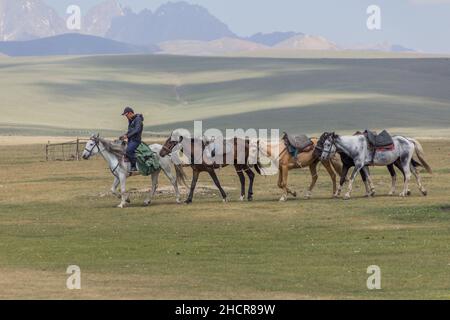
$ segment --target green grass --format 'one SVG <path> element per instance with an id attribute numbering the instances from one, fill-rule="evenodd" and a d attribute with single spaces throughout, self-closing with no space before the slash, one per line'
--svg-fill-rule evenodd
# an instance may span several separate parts
<path id="1" fill-rule="evenodd" d="M 100 130 L 103 134 L 115 134 L 125 126 L 120 114 L 124 105 L 131 105 L 144 114 L 148 131 L 169 131 L 179 126 L 190 127 L 193 120 L 206 120 L 206 127 L 262 127 L 317 134 L 325 130 L 352 130 L 366 128 L 388 128 L 397 133 L 412 134 L 419 130 L 422 135 L 447 136 L 450 123 L 449 59 L 280 59 L 272 58 L 152 56 L 134 56 L 59 57 L 53 58 L 5 58 L 0 61 L 2 76 L 0 80 L 0 93 L 2 97 L 0 133 L 19 135 L 87 135 L 91 132 Z"/>
<path id="2" fill-rule="evenodd" d="M 133 195 L 131 207 L 123 210 L 115 209 L 119 199 L 99 196 L 109 188 L 112 179 L 102 160 L 46 163 L 40 160 L 41 146 L 20 147 L 1 147 L 0 152 L 0 274 L 0 298 L 171 298 L 227 298 L 349 299 L 450 298 L 450 262 L 448 254 L 450 248 L 448 187 L 450 182 L 448 172 L 432 176 L 424 175 L 424 182 L 429 191 L 429 197 L 421 197 L 416 187 L 411 185 L 413 195 L 406 199 L 386 196 L 390 183 L 388 173 L 381 168 L 373 171 L 378 196 L 372 199 L 363 198 L 363 185 L 358 179 L 352 201 L 332 200 L 330 181 L 323 168 L 319 171 L 320 178 L 312 200 L 293 199 L 285 203 L 278 203 L 280 193 L 276 185 L 276 177 L 257 177 L 254 203 L 238 202 L 238 179 L 231 168 L 221 170 L 218 174 L 223 185 L 234 188 L 229 191 L 231 202 L 223 205 L 216 191 L 206 195 L 196 194 L 193 206 L 175 205 L 173 195 L 159 195 L 148 209 L 142 206 L 143 195 Z M 448 166 L 440 157 L 450 150 L 446 142 L 424 143 L 427 156 L 434 168 L 442 169 Z M 65 289 L 65 269 L 72 264 L 80 265 L 82 272 L 82 290 L 75 292 Z M 370 291 L 366 289 L 367 267 L 374 264 L 382 269 L 382 291 Z M 298 191 L 304 190 L 310 179 L 307 170 L 290 172 L 290 185 Z M 142 188 L 148 186 L 148 179 L 140 177 L 130 181 L 129 188 Z M 25 154 L 34 161 L 25 165 L 11 161 Z M 202 174 L 200 184 L 212 184 L 206 176 Z M 160 185 L 167 186 L 167 181 L 163 178 Z"/>

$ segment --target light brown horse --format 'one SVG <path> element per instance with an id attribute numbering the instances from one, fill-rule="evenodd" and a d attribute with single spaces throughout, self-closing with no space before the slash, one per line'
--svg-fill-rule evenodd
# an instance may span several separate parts
<path id="1" fill-rule="evenodd" d="M 260 141 L 259 146 L 260 153 L 270 158 L 272 162 L 278 162 L 278 187 L 283 190 L 283 194 L 279 201 L 286 201 L 289 194 L 297 198 L 297 193 L 289 189 L 288 184 L 288 174 L 289 170 L 309 167 L 312 179 L 311 183 L 305 195 L 306 198 L 310 198 L 312 194 L 312 191 L 318 179 L 317 168 L 318 164 L 321 162 L 329 174 L 333 184 L 333 196 L 337 191 L 336 172 L 340 175 L 342 174 L 342 164 L 338 157 L 334 156 L 331 160 L 325 161 L 320 161 L 319 157 L 314 154 L 314 149 L 318 141 L 317 137 L 312 139 L 314 146 L 310 151 L 303 152 L 298 154 L 297 158 L 294 158 L 290 153 L 284 141 L 276 142 L 264 142 Z"/>

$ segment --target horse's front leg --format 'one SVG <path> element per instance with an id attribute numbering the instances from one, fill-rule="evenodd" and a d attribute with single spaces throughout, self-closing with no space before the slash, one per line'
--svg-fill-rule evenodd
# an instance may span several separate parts
<path id="1" fill-rule="evenodd" d="M 318 179 L 317 166 L 318 162 L 314 162 L 316 163 L 311 164 L 309 168 L 311 175 L 311 179 L 312 179 L 309 187 L 305 194 L 305 198 L 307 199 L 311 198 L 312 194 L 312 191 L 316 184 Z"/>
<path id="2" fill-rule="evenodd" d="M 391 188 L 389 194 L 389 195 L 393 195 L 395 194 L 396 186 L 396 181 L 397 179 L 395 170 L 393 164 L 391 164 L 387 166 L 389 172 L 391 176 Z"/>
<path id="3" fill-rule="evenodd" d="M 121 197 L 120 193 L 117 193 L 117 189 L 119 185 L 120 181 L 118 177 L 115 176 L 114 179 L 114 181 L 111 188 L 111 193 L 115 196 L 119 198 Z"/>
<path id="4" fill-rule="evenodd" d="M 121 202 L 118 206 L 119 208 L 123 208 L 126 207 L 127 203 L 130 203 L 129 196 L 126 192 L 126 174 L 124 173 L 120 173 L 119 176 L 121 192 Z"/>
<path id="5" fill-rule="evenodd" d="M 351 197 L 351 193 L 353 188 L 353 184 L 357 175 L 364 166 L 364 164 L 358 163 L 356 164 L 351 176 L 348 187 L 348 190 L 344 197 L 344 200 L 349 200 Z"/>
<path id="6" fill-rule="evenodd" d="M 339 185 L 337 190 L 335 194 L 334 195 L 335 198 L 338 198 L 340 195 L 344 184 L 345 184 L 348 172 L 350 168 L 349 166 L 344 164 L 342 170 L 342 174 L 341 176 Z"/>
<path id="7" fill-rule="evenodd" d="M 288 197 L 288 194 L 291 193 L 295 198 L 297 193 L 293 193 L 287 186 L 288 180 L 288 174 L 289 170 L 288 166 L 280 166 L 279 173 L 279 177 L 278 186 L 283 190 L 283 194 L 280 200 L 282 202 L 286 201 Z"/>
<path id="8" fill-rule="evenodd" d="M 331 161 L 324 161 L 323 164 L 331 178 L 333 186 L 333 196 L 337 193 L 337 189 L 336 174 L 331 164 Z"/>
<path id="9" fill-rule="evenodd" d="M 188 204 L 192 203 L 194 192 L 199 176 L 200 172 L 198 170 L 194 169 L 193 170 L 193 177 L 191 183 L 190 191 L 188 197 L 185 202 L 187 204 Z"/>
<path id="10" fill-rule="evenodd" d="M 158 181 L 159 173 L 161 172 L 154 172 L 151 177 L 152 181 L 152 185 L 151 189 L 148 194 L 146 199 L 144 200 L 144 204 L 145 206 L 149 206 L 150 205 L 155 194 L 157 190 L 158 186 Z"/>

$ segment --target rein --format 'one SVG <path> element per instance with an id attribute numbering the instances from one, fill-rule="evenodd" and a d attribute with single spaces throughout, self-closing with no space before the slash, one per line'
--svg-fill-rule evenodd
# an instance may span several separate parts
<path id="1" fill-rule="evenodd" d="M 88 151 L 88 158 L 91 157 L 93 152 L 94 152 L 95 148 L 97 148 L 99 153 L 103 155 L 103 151 L 105 151 L 105 149 L 101 150 L 99 145 L 99 141 L 97 140 L 92 140 L 96 143 L 95 144 L 90 150 L 86 148 L 84 149 L 87 153 Z M 120 161 L 118 159 L 118 162 L 116 166 L 115 166 L 113 170 L 111 167 L 109 168 L 114 177 L 115 177 L 118 179 L 119 179 L 118 174 L 117 176 L 116 172 L 120 165 Z"/>
<path id="2" fill-rule="evenodd" d="M 172 150 L 168 147 L 165 145 L 161 147 L 163 148 L 162 149 L 168 152 L 169 154 L 172 153 Z"/>

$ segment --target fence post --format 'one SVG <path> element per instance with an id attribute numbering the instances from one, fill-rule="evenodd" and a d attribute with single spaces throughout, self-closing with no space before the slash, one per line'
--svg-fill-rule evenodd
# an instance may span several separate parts
<path id="1" fill-rule="evenodd" d="M 45 148 L 46 152 L 46 161 L 49 161 L 49 152 L 48 154 L 49 150 L 48 151 L 50 142 L 49 140 Z"/>
<path id="2" fill-rule="evenodd" d="M 77 137 L 76 142 L 76 159 L 77 161 L 81 160 L 79 158 L 79 137 Z"/>

